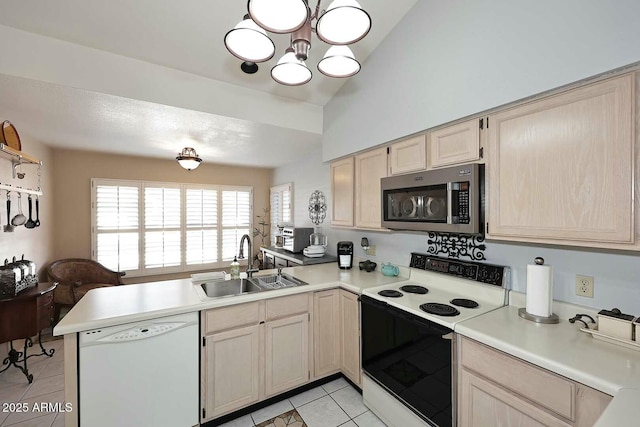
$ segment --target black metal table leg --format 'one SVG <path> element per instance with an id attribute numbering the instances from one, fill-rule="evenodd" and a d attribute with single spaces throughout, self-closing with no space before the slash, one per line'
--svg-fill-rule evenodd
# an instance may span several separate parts
<path id="1" fill-rule="evenodd" d="M 3 361 L 3 365 L 8 365 L 0 371 L 0 373 L 6 371 L 11 365 L 21 370 L 27 379 L 29 383 L 33 383 L 33 375 L 29 373 L 27 365 L 27 361 L 28 357 L 26 356 L 28 347 L 32 347 L 33 343 L 30 338 L 26 338 L 24 345 L 24 351 L 22 352 L 18 351 L 13 348 L 13 341 L 10 342 L 10 350 L 7 357 Z M 18 365 L 22 362 L 23 366 Z"/>

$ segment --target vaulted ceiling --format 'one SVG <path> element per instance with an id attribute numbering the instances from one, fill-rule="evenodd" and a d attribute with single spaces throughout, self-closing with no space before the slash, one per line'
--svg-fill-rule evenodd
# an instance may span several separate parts
<path id="1" fill-rule="evenodd" d="M 21 133 L 52 146 L 164 158 L 174 157 L 183 146 L 193 146 L 207 162 L 275 167 L 289 163 L 320 147 L 322 132 L 322 109 L 346 81 L 325 77 L 314 68 L 328 47 L 314 36 L 308 64 L 313 73 L 313 80 L 303 87 L 288 87 L 277 84 L 270 78 L 270 70 L 287 47 L 289 35 L 271 35 L 276 45 L 276 55 L 252 76 L 240 71 L 240 61 L 228 53 L 223 43 L 224 34 L 237 24 L 246 12 L 246 2 L 235 0 L 204 1 L 200 0 L 162 1 L 152 0 L 4 0 L 0 17 L 0 44 L 4 53 L 0 66 L 0 118 L 10 120 Z M 372 17 L 373 25 L 368 37 L 351 46 L 358 60 L 366 67 L 366 59 L 414 4 L 417 0 L 362 0 L 361 5 Z M 330 1 L 324 0 L 321 9 L 326 8 Z"/>

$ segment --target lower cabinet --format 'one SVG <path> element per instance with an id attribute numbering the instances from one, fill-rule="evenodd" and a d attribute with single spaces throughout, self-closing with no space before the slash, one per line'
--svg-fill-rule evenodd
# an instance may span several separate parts
<path id="1" fill-rule="evenodd" d="M 310 378 L 309 365 L 309 294 L 295 295 L 207 310 L 201 313 L 202 331 L 202 384 L 201 401 L 202 407 L 201 422 L 206 422 L 308 382 Z"/>
<path id="2" fill-rule="evenodd" d="M 354 383 L 361 387 L 361 369 L 360 346 L 360 319 L 358 295 L 341 289 L 340 292 L 340 315 L 341 319 L 340 326 L 341 355 L 340 360 L 340 366 L 343 373 Z"/>
<path id="3" fill-rule="evenodd" d="M 338 372 L 341 366 L 340 350 L 341 346 L 340 333 L 341 324 L 340 307 L 340 291 L 338 288 L 314 293 L 314 376 L 318 378 Z"/>
<path id="4" fill-rule="evenodd" d="M 265 360 L 265 392 L 267 398 L 282 392 L 296 387 L 305 383 L 310 380 L 308 342 L 309 314 L 303 314 L 265 323 L 265 345 L 266 349 Z"/>
<path id="5" fill-rule="evenodd" d="M 206 372 L 203 379 L 205 392 L 203 408 L 207 417 L 211 418 L 257 402 L 260 398 L 259 390 L 260 330 L 259 324 L 247 327 L 239 328 L 211 335 L 206 337 L 204 365 Z"/>
<path id="6" fill-rule="evenodd" d="M 317 378 L 341 371 L 346 376 L 357 385 L 361 383 L 359 308 L 358 295 L 341 289 L 333 289 L 314 293 L 314 373 Z"/>
<path id="7" fill-rule="evenodd" d="M 575 427 L 592 426 L 609 403 L 612 397 L 581 384 L 461 336 L 458 354 L 458 427 L 478 427 L 492 425 L 525 427 L 544 426 Z"/>

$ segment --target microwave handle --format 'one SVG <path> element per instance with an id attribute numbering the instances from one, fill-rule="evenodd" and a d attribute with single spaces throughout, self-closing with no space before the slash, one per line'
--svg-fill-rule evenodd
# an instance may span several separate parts
<path id="1" fill-rule="evenodd" d="M 454 183 L 452 182 L 448 182 L 447 185 L 447 224 L 452 224 L 453 216 L 452 206 L 453 198 L 452 194 L 453 192 Z"/>

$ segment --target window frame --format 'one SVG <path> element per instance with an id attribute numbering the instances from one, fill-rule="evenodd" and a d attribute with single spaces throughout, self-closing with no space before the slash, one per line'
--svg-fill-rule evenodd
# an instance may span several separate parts
<path id="1" fill-rule="evenodd" d="M 128 180 L 97 178 L 91 178 L 91 259 L 97 261 L 97 234 L 122 232 L 118 230 L 97 232 L 97 186 L 125 186 L 138 188 L 138 226 L 135 230 L 138 234 L 138 254 L 139 264 L 137 270 L 125 270 L 128 277 L 139 277 L 206 270 L 228 267 L 232 261 L 223 261 L 223 229 L 230 227 L 223 227 L 222 220 L 222 191 L 228 191 L 249 192 L 249 234 L 253 230 L 254 218 L 254 207 L 253 186 L 222 185 L 136 180 Z M 149 230 L 145 224 L 145 187 L 180 188 L 180 194 L 180 240 L 181 258 L 179 266 L 163 267 L 145 267 L 145 232 Z M 187 264 L 187 231 L 194 231 L 193 227 L 187 227 L 186 217 L 187 213 L 186 198 L 187 189 L 212 190 L 217 191 L 217 221 L 216 225 L 218 250 L 217 261 L 212 263 L 196 264 Z M 201 230 L 211 229 L 211 226 L 201 226 Z"/>

